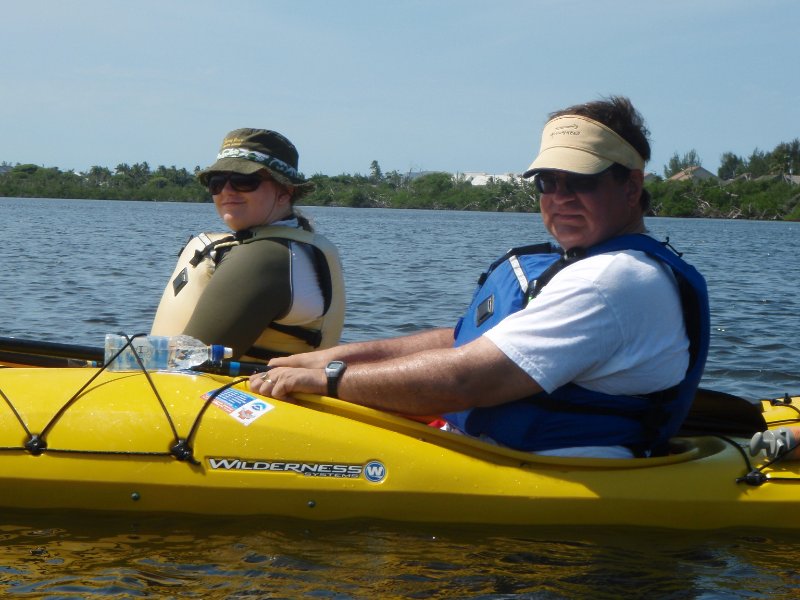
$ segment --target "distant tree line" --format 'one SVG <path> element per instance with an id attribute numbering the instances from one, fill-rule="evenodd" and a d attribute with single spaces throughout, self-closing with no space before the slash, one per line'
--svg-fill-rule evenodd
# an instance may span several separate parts
<path id="1" fill-rule="evenodd" d="M 800 139 L 796 138 L 791 142 L 778 144 L 771 152 L 766 152 L 755 149 L 747 159 L 728 152 L 722 154 L 719 168 L 716 175 L 720 180 L 730 180 L 747 174 L 751 179 L 785 173 L 800 175 Z M 664 177 L 668 178 L 689 167 L 703 165 L 696 151 L 693 149 L 681 156 L 676 152 L 664 168 Z"/>
<path id="2" fill-rule="evenodd" d="M 7 163 L 0 164 L 0 197 L 34 197 L 80 199 L 138 200 L 193 202 L 212 201 L 207 191 L 197 180 L 194 173 L 182 168 L 160 166 L 152 171 L 147 162 L 132 165 L 120 164 L 113 171 L 105 167 L 94 166 L 83 174 L 29 164 L 19 164 L 13 167 Z"/>
<path id="3" fill-rule="evenodd" d="M 662 216 L 791 220 L 800 220 L 800 187 L 797 176 L 800 172 L 800 139 L 795 138 L 792 142 L 778 144 L 770 153 L 755 149 L 747 159 L 729 152 L 723 153 L 715 179 L 687 181 L 665 181 L 659 178 L 647 184 L 653 199 L 653 213 Z M 682 155 L 675 153 L 664 168 L 664 177 L 667 179 L 691 167 L 702 167 L 697 151 L 693 149 Z"/>
<path id="4" fill-rule="evenodd" d="M 774 220 L 785 220 L 800 221 L 800 185 L 787 182 L 781 175 L 750 180 L 743 179 L 724 184 L 717 180 L 691 181 L 681 181 L 677 182 L 662 180 L 651 181 L 646 185 L 652 196 L 652 214 L 658 216 Z"/>
<path id="5" fill-rule="evenodd" d="M 369 176 L 359 175 L 340 175 L 336 176 L 314 175 L 311 179 L 315 185 L 314 190 L 303 197 L 303 204 L 329 206 L 434 209 L 506 212 L 539 212 L 538 199 L 532 182 L 515 178 L 508 180 L 501 178 L 490 178 L 486 185 L 475 186 L 462 175 L 453 176 L 449 173 L 439 172 L 404 175 L 394 171 L 382 175 L 378 162 L 373 160 Z"/>
<path id="6" fill-rule="evenodd" d="M 700 158 L 693 149 L 681 156 L 676 153 L 664 168 L 664 177 L 651 177 L 646 185 L 652 196 L 652 214 L 658 216 L 794 220 L 800 220 L 800 187 L 786 176 L 800 172 L 800 139 L 789 143 L 780 144 L 771 152 L 754 151 L 747 159 L 728 153 L 723 154 L 717 177 L 703 180 L 669 181 L 669 177 L 693 166 L 701 167 Z M 302 198 L 303 205 L 354 207 L 433 209 L 513 212 L 539 212 L 539 199 L 532 182 L 518 178 L 491 177 L 485 185 L 474 185 L 463 176 L 440 172 L 402 174 L 396 171 L 383 173 L 377 161 L 372 161 L 368 174 L 314 175 L 315 189 Z M 174 201 L 183 202 L 211 202 L 211 197 L 195 176 L 198 167 L 192 172 L 182 168 L 160 166 L 154 170 L 145 162 L 132 165 L 120 164 L 113 170 L 95 165 L 85 174 L 28 164 L 0 163 L 0 196 Z"/>

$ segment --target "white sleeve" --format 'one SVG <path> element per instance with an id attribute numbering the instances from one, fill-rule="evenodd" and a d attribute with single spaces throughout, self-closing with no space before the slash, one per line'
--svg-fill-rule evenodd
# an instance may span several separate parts
<path id="1" fill-rule="evenodd" d="M 668 388 L 682 380 L 688 365 L 688 344 L 677 287 L 673 275 L 657 261 L 639 252 L 627 251 L 600 255 L 582 260 L 559 272 L 534 300 L 524 309 L 506 318 L 484 335 L 549 393 L 570 382 L 604 393 L 641 394 Z"/>

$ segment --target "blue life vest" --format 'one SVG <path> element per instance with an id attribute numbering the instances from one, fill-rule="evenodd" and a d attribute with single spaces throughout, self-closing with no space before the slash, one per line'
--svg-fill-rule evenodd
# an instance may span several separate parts
<path id="1" fill-rule="evenodd" d="M 567 384 L 550 393 L 542 392 L 530 397 L 491 407 L 471 409 L 445 415 L 448 421 L 463 431 L 474 436 L 485 435 L 509 447 L 527 451 L 537 451 L 574 446 L 627 446 L 639 455 L 665 452 L 669 438 L 677 432 L 689 411 L 705 365 L 710 340 L 710 322 L 707 287 L 701 274 L 665 244 L 641 233 L 617 237 L 587 249 L 562 254 L 557 248 L 547 244 L 512 249 L 492 265 L 482 276 L 469 308 L 456 326 L 454 346 L 459 346 L 474 340 L 507 316 L 523 308 L 559 270 L 584 257 L 621 250 L 635 250 L 644 252 L 669 266 L 677 279 L 690 346 L 690 361 L 684 380 L 669 390 L 638 396 L 612 395 L 588 390 L 575 384 Z"/>

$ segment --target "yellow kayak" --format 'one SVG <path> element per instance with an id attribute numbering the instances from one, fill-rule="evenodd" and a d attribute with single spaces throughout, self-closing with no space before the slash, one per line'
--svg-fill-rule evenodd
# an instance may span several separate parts
<path id="1" fill-rule="evenodd" d="M 781 459 L 771 465 L 763 453 L 751 458 L 747 449 L 749 437 L 706 436 L 675 438 L 670 456 L 624 460 L 541 457 L 495 446 L 396 416 L 325 397 L 303 396 L 294 404 L 250 393 L 244 380 L 203 373 L 100 372 L 90 368 L 0 368 L 0 504 L 3 508 L 185 513 L 209 515 L 268 515 L 320 520 L 370 518 L 398 521 L 543 525 L 622 525 L 704 529 L 740 526 L 800 528 L 800 463 Z M 776 403 L 761 402 L 762 415 L 771 428 L 798 422 L 797 397 Z"/>

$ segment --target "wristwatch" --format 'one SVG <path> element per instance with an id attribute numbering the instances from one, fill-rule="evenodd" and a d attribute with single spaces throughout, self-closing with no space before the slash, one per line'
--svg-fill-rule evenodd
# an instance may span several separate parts
<path id="1" fill-rule="evenodd" d="M 325 368 L 325 372 L 327 379 L 327 396 L 337 398 L 338 396 L 338 384 L 341 377 L 346 369 L 346 363 L 339 360 L 335 360 L 330 362 L 329 362 Z"/>

